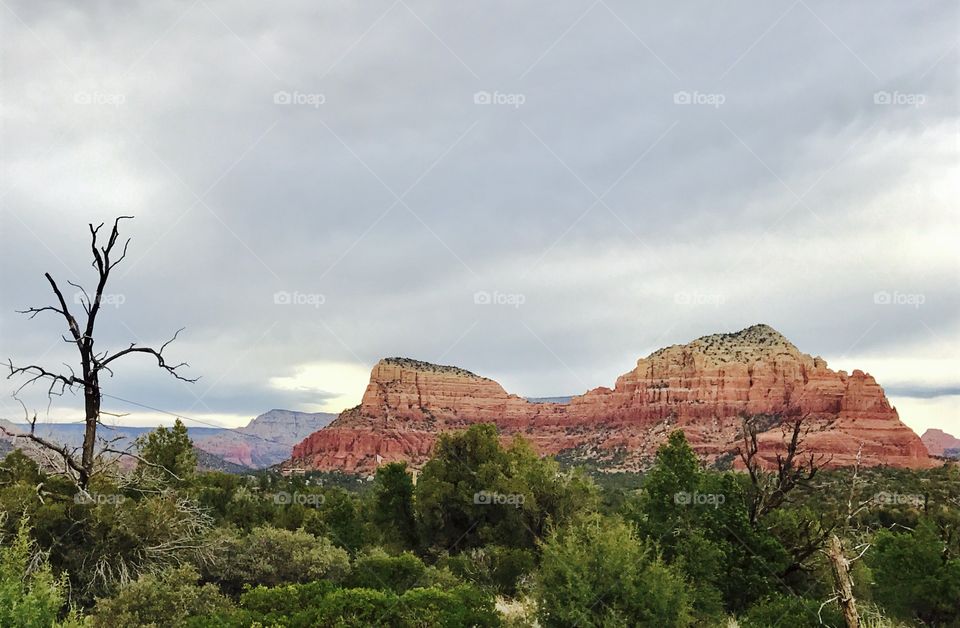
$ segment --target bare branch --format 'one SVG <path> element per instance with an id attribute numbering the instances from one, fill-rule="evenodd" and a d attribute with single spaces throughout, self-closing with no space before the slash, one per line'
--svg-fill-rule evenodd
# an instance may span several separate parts
<path id="1" fill-rule="evenodd" d="M 75 460 L 66 446 L 56 444 L 36 435 L 35 430 L 37 419 L 36 412 L 31 419 L 25 405 L 19 398 L 18 400 L 23 408 L 25 414 L 25 418 L 30 427 L 29 433 L 11 432 L 1 425 L 0 430 L 9 437 L 29 440 L 45 448 L 50 451 L 57 453 L 62 459 L 66 468 L 80 473 L 84 472 L 82 466 Z"/>
<path id="2" fill-rule="evenodd" d="M 50 311 L 65 315 L 63 311 L 57 307 L 51 306 L 43 306 L 45 307 L 36 308 L 32 307 L 25 310 L 17 310 L 17 313 L 22 314 L 30 314 L 29 319 L 33 319 L 38 314 L 45 311 Z"/>
<path id="3" fill-rule="evenodd" d="M 96 361 L 95 370 L 105 369 L 112 374 L 108 366 L 109 364 L 122 357 L 134 353 L 142 353 L 154 356 L 157 360 L 158 366 L 166 370 L 177 379 L 191 383 L 195 382 L 200 378 L 190 378 L 182 376 L 176 372 L 178 368 L 189 366 L 185 361 L 175 365 L 171 365 L 166 362 L 163 352 L 169 344 L 173 342 L 184 328 L 181 328 L 174 334 L 172 338 L 161 345 L 159 350 L 149 347 L 136 345 L 134 342 L 127 348 L 120 351 L 102 360 Z"/>
<path id="4" fill-rule="evenodd" d="M 106 244 L 98 249 L 98 234 L 103 222 L 95 228 L 91 222 L 89 226 L 91 237 L 91 248 L 94 258 L 93 266 L 97 271 L 99 277 L 94 298 L 88 313 L 85 337 L 92 339 L 96 318 L 100 308 L 103 292 L 109 277 L 110 271 L 125 257 L 127 245 L 125 244 L 121 257 L 113 263 L 110 262 L 110 256 L 119 235 L 119 222 L 123 219 L 132 219 L 134 216 L 119 216 L 115 220 Z"/>
<path id="5" fill-rule="evenodd" d="M 166 472 L 177 481 L 183 481 L 180 477 L 162 465 L 148 461 L 141 456 L 125 450 L 120 450 L 109 448 L 103 448 L 101 452 L 114 453 L 123 456 L 127 456 L 133 458 L 142 463 L 153 468 L 157 468 Z"/>
<path id="6" fill-rule="evenodd" d="M 44 273 L 60 304 L 60 311 L 66 320 L 70 331 L 74 339 L 79 345 L 81 342 L 80 328 L 76 320 L 70 312 L 62 293 L 57 285 L 55 281 L 49 273 Z"/>
<path id="7" fill-rule="evenodd" d="M 68 280 L 68 284 L 80 290 L 83 294 L 86 300 L 85 302 L 81 300 L 81 303 L 86 313 L 89 315 L 90 309 L 91 299 L 82 285 L 73 282 Z"/>
<path id="8" fill-rule="evenodd" d="M 18 375 L 27 374 L 32 374 L 34 375 L 14 391 L 14 397 L 26 387 L 43 378 L 47 377 L 51 378 L 50 388 L 48 390 L 48 396 L 53 395 L 61 396 L 67 387 L 71 387 L 78 384 L 83 384 L 83 380 L 75 377 L 72 373 L 70 377 L 48 371 L 42 367 L 35 365 L 30 365 L 22 367 L 14 367 L 12 360 L 8 360 L 8 365 L 10 372 L 6 379 L 10 379 Z M 54 388 L 58 384 L 60 384 L 60 391 L 55 393 Z"/>

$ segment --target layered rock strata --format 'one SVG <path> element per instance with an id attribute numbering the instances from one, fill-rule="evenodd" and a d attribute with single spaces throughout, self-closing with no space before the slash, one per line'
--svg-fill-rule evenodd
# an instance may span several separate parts
<path id="1" fill-rule="evenodd" d="M 743 415 L 768 415 L 766 430 L 760 437 L 762 459 L 772 465 L 784 441 L 782 425 L 802 416 L 805 421 L 805 446 L 831 466 L 851 466 L 860 454 L 861 464 L 916 468 L 934 465 L 920 439 L 900 419 L 873 377 L 856 369 L 852 374 L 830 370 L 823 359 L 804 354 L 770 326 L 758 324 L 735 333 L 705 336 L 690 343 L 663 348 L 638 361 L 635 369 L 618 378 L 613 388 L 599 387 L 563 403 L 532 402 L 506 392 L 497 382 L 456 367 L 440 366 L 403 358 L 386 358 L 375 366 L 360 405 L 342 413 L 334 422 L 295 445 L 291 465 L 305 468 L 367 473 L 379 463 L 403 460 L 417 468 L 428 459 L 437 434 L 484 422 L 496 424 L 505 439 L 521 433 L 543 454 L 557 455 L 569 461 L 595 464 L 609 470 L 639 470 L 649 466 L 658 447 L 673 430 L 682 428 L 696 451 L 718 465 L 734 464 Z"/>

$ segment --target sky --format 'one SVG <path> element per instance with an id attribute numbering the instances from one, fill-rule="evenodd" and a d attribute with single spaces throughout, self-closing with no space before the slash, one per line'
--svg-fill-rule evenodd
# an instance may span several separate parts
<path id="1" fill-rule="evenodd" d="M 612 383 L 641 357 L 662 346 L 765 322 L 835 369 L 863 369 L 876 376 L 908 426 L 960 432 L 960 299 L 958 295 L 958 6 L 956 2 L 816 1 L 641 3 L 610 0 L 456 3 L 420 0 L 268 4 L 219 1 L 42 3 L 2 0 L 0 15 L 0 358 L 55 367 L 76 362 L 56 316 L 44 313 L 31 320 L 15 311 L 52 302 L 46 271 L 74 298 L 67 281 L 92 285 L 87 225 L 133 214 L 120 228 L 132 239 L 127 258 L 113 272 L 96 338 L 99 349 L 163 342 L 184 326 L 165 354 L 199 382 L 177 382 L 146 359 L 132 356 L 103 383 L 113 421 L 145 425 L 183 416 L 197 422 L 236 426 L 271 408 L 337 412 L 358 402 L 373 364 L 385 356 L 403 356 L 467 368 L 525 396 L 570 395 Z M 43 388 L 20 395 L 46 421 L 79 421 L 82 400 L 69 394 L 48 405 Z M 3 381 L 0 417 L 22 421 L 13 381 Z"/>

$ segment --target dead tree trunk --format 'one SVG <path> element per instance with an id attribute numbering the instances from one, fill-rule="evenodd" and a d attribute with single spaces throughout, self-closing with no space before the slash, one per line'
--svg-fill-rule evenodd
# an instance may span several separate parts
<path id="1" fill-rule="evenodd" d="M 831 568 L 835 585 L 837 602 L 842 611 L 847 628 L 860 628 L 861 625 L 856 605 L 856 601 L 853 591 L 853 583 L 850 573 L 850 562 L 845 556 L 841 539 L 834 533 L 830 538 L 826 552 Z"/>
<path id="2" fill-rule="evenodd" d="M 84 437 L 79 463 L 67 449 L 44 440 L 34 433 L 36 420 L 32 421 L 30 433 L 10 435 L 29 439 L 64 458 L 64 467 L 72 476 L 81 490 L 86 490 L 95 467 L 97 428 L 100 420 L 102 392 L 100 386 L 100 374 L 104 371 L 112 376 L 112 363 L 123 356 L 135 353 L 144 353 L 155 357 L 158 366 L 178 379 L 192 383 L 197 379 L 183 377 L 177 371 L 184 363 L 173 365 L 166 363 L 163 351 L 178 335 L 179 331 L 158 349 L 133 343 L 126 348 L 112 353 L 108 351 L 97 352 L 94 348 L 94 334 L 95 326 L 111 271 L 125 258 L 130 239 L 125 242 L 118 258 L 112 259 L 119 236 L 119 221 L 132 216 L 121 216 L 116 219 L 105 244 L 99 245 L 98 236 L 103 223 L 97 226 L 90 224 L 92 265 L 97 272 L 97 285 L 92 299 L 83 287 L 72 282 L 67 282 L 80 291 L 74 301 L 80 303 L 86 315 L 85 325 L 81 328 L 55 280 L 48 272 L 45 276 L 57 299 L 57 304 L 23 310 L 32 318 L 42 312 L 55 312 L 65 320 L 69 335 L 63 334 L 63 340 L 76 346 L 79 354 L 82 377 L 78 377 L 69 365 L 70 375 L 48 371 L 39 365 L 16 366 L 10 361 L 8 378 L 24 375 L 31 376 L 16 392 L 41 379 L 49 380 L 48 396 L 62 395 L 65 390 L 83 386 L 85 423 Z"/>

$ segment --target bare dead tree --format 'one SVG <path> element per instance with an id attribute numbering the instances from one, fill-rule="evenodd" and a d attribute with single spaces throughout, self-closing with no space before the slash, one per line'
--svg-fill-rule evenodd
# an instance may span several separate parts
<path id="1" fill-rule="evenodd" d="M 799 417 L 781 425 L 783 449 L 777 451 L 775 458 L 776 465 L 774 469 L 766 468 L 760 453 L 759 435 L 767 418 L 763 416 L 743 417 L 742 430 L 742 445 L 737 451 L 748 473 L 751 485 L 749 496 L 749 517 L 752 525 L 758 525 L 764 516 L 776 510 L 785 504 L 794 490 L 809 487 L 820 469 L 829 461 L 826 457 L 807 451 L 804 445 L 804 439 L 811 429 L 808 416 Z M 781 539 L 792 559 L 780 574 L 783 579 L 796 572 L 810 570 L 809 561 L 824 547 L 837 525 L 822 514 L 816 518 L 802 519 L 795 530 L 790 530 L 789 539 Z"/>
<path id="2" fill-rule="evenodd" d="M 831 534 L 826 552 L 835 584 L 835 595 L 821 606 L 821 610 L 827 604 L 834 601 L 838 604 L 843 614 L 847 628 L 860 628 L 861 623 L 853 590 L 854 583 L 850 574 L 852 560 L 847 559 L 842 542 L 836 534 Z"/>
<path id="3" fill-rule="evenodd" d="M 822 550 L 827 559 L 833 577 L 834 595 L 822 604 L 821 608 L 832 602 L 836 602 L 842 611 L 847 628 L 859 628 L 861 624 L 854 591 L 854 583 L 851 573 L 852 565 L 863 557 L 870 548 L 872 543 L 865 540 L 853 546 L 851 553 L 858 552 L 855 556 L 847 557 L 848 545 L 836 532 L 832 530 L 826 549 Z M 860 477 L 860 470 L 863 447 L 861 443 L 857 453 L 856 461 L 851 478 L 847 501 L 843 528 L 844 538 L 869 538 L 869 530 L 863 530 L 857 522 L 857 516 L 875 504 L 875 498 L 861 499 L 860 490 L 864 483 Z"/>
<path id="4" fill-rule="evenodd" d="M 100 378 L 103 372 L 113 375 L 113 369 L 119 359 L 135 354 L 144 354 L 156 359 L 158 367 L 179 380 L 193 383 L 196 379 L 183 376 L 177 371 L 187 363 L 169 364 L 163 352 L 177 337 L 182 328 L 158 348 L 130 343 L 129 347 L 113 352 L 108 351 L 96 352 L 94 336 L 95 327 L 104 297 L 104 292 L 113 269 L 125 259 L 130 239 L 118 251 L 119 221 L 133 216 L 121 216 L 116 218 L 104 244 L 99 233 L 104 224 L 89 225 L 91 239 L 92 265 L 97 272 L 97 284 L 92 296 L 81 286 L 70 281 L 66 282 L 80 291 L 77 301 L 82 307 L 85 317 L 82 325 L 72 312 L 60 288 L 49 272 L 44 274 L 56 298 L 56 304 L 19 311 L 32 319 L 42 312 L 51 312 L 63 318 L 69 333 L 61 335 L 64 341 L 75 346 L 79 354 L 80 376 L 67 364 L 69 375 L 48 370 L 38 365 L 15 366 L 10 359 L 8 379 L 18 376 L 26 376 L 27 380 L 17 389 L 17 393 L 25 387 L 39 381 L 48 381 L 48 398 L 82 386 L 84 398 L 85 422 L 84 438 L 79 461 L 74 452 L 42 438 L 35 433 L 36 415 L 31 422 L 29 433 L 11 435 L 30 440 L 62 457 L 64 464 L 80 489 L 85 491 L 95 470 L 97 429 L 102 412 Z"/>
<path id="5" fill-rule="evenodd" d="M 800 417 L 781 427 L 786 450 L 776 452 L 776 468 L 774 472 L 769 472 L 763 467 L 758 439 L 760 428 L 760 417 L 743 417 L 742 430 L 742 446 L 738 448 L 737 452 L 748 473 L 752 488 L 750 507 L 750 521 L 755 524 L 764 515 L 778 508 L 787 501 L 789 493 L 799 487 L 809 486 L 819 470 L 829 461 L 826 457 L 807 451 L 803 445 L 805 437 L 810 431 L 808 416 Z"/>

